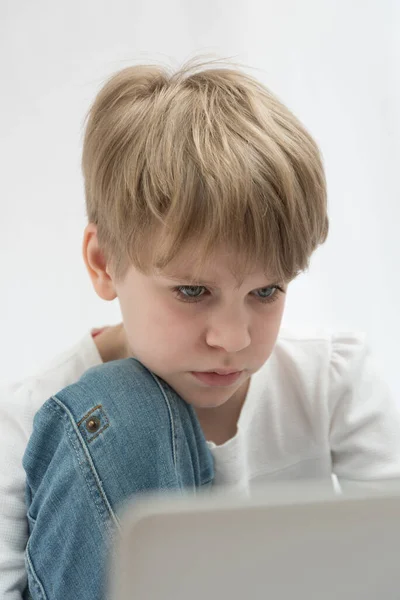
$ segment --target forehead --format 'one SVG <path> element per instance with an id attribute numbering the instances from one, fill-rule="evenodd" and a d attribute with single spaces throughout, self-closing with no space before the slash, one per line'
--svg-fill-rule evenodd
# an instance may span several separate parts
<path id="1" fill-rule="evenodd" d="M 223 284 L 230 284 L 241 285 L 248 280 L 248 282 L 268 276 L 262 264 L 244 266 L 243 259 L 234 252 L 222 247 L 214 250 L 209 258 L 205 262 L 202 258 L 194 246 L 188 248 L 175 257 L 167 266 L 162 269 L 156 269 L 154 273 L 156 276 L 174 280 L 179 280 L 207 285 L 217 286 Z"/>

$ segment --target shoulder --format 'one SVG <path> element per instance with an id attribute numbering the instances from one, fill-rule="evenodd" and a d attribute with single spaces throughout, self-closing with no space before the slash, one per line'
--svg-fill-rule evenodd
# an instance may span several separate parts
<path id="1" fill-rule="evenodd" d="M 12 427 L 14 432 L 27 441 L 32 431 L 34 415 L 49 398 L 60 390 L 76 381 L 89 369 L 101 363 L 101 358 L 89 331 L 79 342 L 56 357 L 41 369 L 37 374 L 27 377 L 20 381 L 4 387 L 0 390 L 0 429 Z"/>
<path id="2" fill-rule="evenodd" d="M 277 339 L 274 349 L 270 357 L 260 371 L 258 377 L 262 385 L 273 386 L 274 391 L 278 396 L 281 392 L 286 398 L 288 394 L 307 403 L 329 403 L 331 398 L 335 397 L 346 385 L 352 387 L 360 377 L 366 378 L 372 367 L 369 360 L 370 354 L 365 333 L 356 331 L 336 331 L 325 329 L 282 328 Z"/>
<path id="3" fill-rule="evenodd" d="M 286 391 L 290 389 L 295 396 L 307 403 L 325 404 L 329 414 L 333 413 L 335 407 L 340 401 L 348 406 L 368 397 L 378 399 L 383 404 L 383 398 L 389 398 L 390 391 L 383 377 L 381 367 L 371 350 L 367 334 L 361 331 L 343 331 L 321 330 L 307 331 L 282 329 L 265 372 L 275 381 L 278 390 Z"/>
<path id="4" fill-rule="evenodd" d="M 255 375 L 250 389 L 252 401 L 248 405 L 256 407 L 256 415 L 261 409 L 266 411 L 269 423 L 278 423 L 280 428 L 284 426 L 291 436 L 306 436 L 325 444 L 329 436 L 333 415 L 341 414 L 345 418 L 350 418 L 360 405 L 367 406 L 366 399 L 376 407 L 390 404 L 386 387 L 374 366 L 364 332 L 346 331 L 289 329 L 283 328 L 280 333 L 271 356 Z"/>
<path id="5" fill-rule="evenodd" d="M 314 369 L 318 370 L 323 366 L 335 368 L 340 366 L 344 366 L 352 361 L 356 355 L 365 354 L 368 350 L 366 333 L 359 331 L 337 331 L 325 329 L 282 328 L 280 332 L 271 358 L 278 362 L 287 361 L 307 366 L 311 371 Z"/>

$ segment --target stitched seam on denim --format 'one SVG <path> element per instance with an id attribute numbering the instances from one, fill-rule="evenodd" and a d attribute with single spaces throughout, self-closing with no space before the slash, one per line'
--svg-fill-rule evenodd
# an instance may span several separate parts
<path id="1" fill-rule="evenodd" d="M 117 524 L 116 518 L 104 490 L 96 469 L 89 453 L 88 453 L 83 441 L 79 440 L 87 461 L 89 464 L 89 471 L 95 480 L 95 485 L 93 488 L 93 481 L 88 481 L 87 473 L 85 472 L 88 466 L 85 462 L 82 461 L 79 450 L 79 446 L 77 447 L 76 441 L 70 431 L 67 430 L 67 434 L 73 448 L 74 448 L 78 462 L 81 467 L 82 472 L 90 494 L 96 507 L 101 520 L 101 526 L 107 525 L 104 521 L 104 513 L 110 513 L 115 523 Z"/>
<path id="2" fill-rule="evenodd" d="M 94 407 L 77 423 L 78 427 L 94 412 L 100 409 L 102 412 L 106 423 L 95 435 L 91 436 L 92 437 L 86 441 L 90 443 L 100 435 L 104 430 L 108 428 L 110 424 L 107 416 L 103 409 L 102 405 L 101 404 Z"/>
<path id="3" fill-rule="evenodd" d="M 88 480 L 86 472 L 87 466 L 81 459 L 79 449 L 76 444 L 76 442 L 70 432 L 67 429 L 67 435 L 75 452 L 78 462 L 80 466 L 87 486 L 101 520 L 101 526 L 105 525 L 104 520 L 104 512 L 109 512 L 114 519 L 115 516 L 105 494 L 104 489 L 98 476 L 97 472 L 93 463 L 92 463 L 90 455 L 87 454 L 83 445 L 82 448 L 86 456 L 86 459 L 89 463 L 89 472 L 94 476 L 96 483 L 93 490 L 93 482 Z M 106 507 L 104 511 L 103 501 L 105 503 Z M 97 491 L 99 493 L 100 497 L 96 494 Z"/>
<path id="4" fill-rule="evenodd" d="M 103 431 L 109 427 L 109 423 L 102 428 L 93 436 L 89 439 L 88 438 L 87 442 L 90 443 L 100 435 Z"/>
<path id="5" fill-rule="evenodd" d="M 104 525 L 103 515 L 104 507 L 99 505 L 99 498 L 93 492 L 93 482 L 89 483 L 85 473 L 85 467 L 89 466 L 89 470 L 95 481 L 95 485 L 111 517 L 118 530 L 120 530 L 119 521 L 114 512 L 106 495 L 93 461 L 82 436 L 72 414 L 66 406 L 55 396 L 51 398 L 58 405 L 60 409 L 66 413 L 69 418 L 69 422 L 79 443 L 87 461 L 88 465 L 82 463 L 79 453 L 79 448 L 76 447 L 76 443 L 67 428 L 66 432 L 77 457 L 80 466 L 87 486 L 99 514 L 102 520 L 102 525 Z"/>
<path id="6" fill-rule="evenodd" d="M 47 600 L 47 596 L 44 589 L 42 584 L 37 575 L 30 557 L 30 539 L 28 539 L 27 545 L 25 551 L 26 562 L 28 563 L 28 566 L 35 585 L 36 585 L 43 599 L 43 600 Z M 29 580 L 28 582 L 28 587 L 29 585 Z M 31 591 L 30 589 L 29 592 Z"/>
<path id="7" fill-rule="evenodd" d="M 173 416 L 172 408 L 170 404 L 169 400 L 161 384 L 156 376 L 150 371 L 149 372 L 157 384 L 163 396 L 167 406 L 169 414 L 170 420 L 172 443 L 173 459 L 175 470 L 176 472 L 177 466 L 177 457 L 175 441 L 175 426 Z"/>
<path id="8" fill-rule="evenodd" d="M 97 410 L 102 408 L 102 407 L 101 403 L 100 405 L 97 405 L 94 407 L 83 416 L 79 422 L 77 422 L 77 425 L 80 426 L 84 420 L 86 420 L 91 414 Z"/>

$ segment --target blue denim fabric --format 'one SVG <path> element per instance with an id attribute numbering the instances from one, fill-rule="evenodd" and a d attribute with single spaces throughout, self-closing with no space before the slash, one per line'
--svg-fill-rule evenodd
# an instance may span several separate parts
<path id="1" fill-rule="evenodd" d="M 25 596 L 34 600 L 100 600 L 106 597 L 109 559 L 114 538 L 119 528 L 118 512 L 127 499 L 143 492 L 158 490 L 194 491 L 213 482 L 213 461 L 193 408 L 182 400 L 169 385 L 148 370 L 137 360 L 131 358 L 112 362 L 89 369 L 78 382 L 64 389 L 48 400 L 34 417 L 34 428 L 23 459 L 23 464 L 27 477 L 27 498 L 29 530 L 29 539 L 26 550 L 28 585 Z"/>

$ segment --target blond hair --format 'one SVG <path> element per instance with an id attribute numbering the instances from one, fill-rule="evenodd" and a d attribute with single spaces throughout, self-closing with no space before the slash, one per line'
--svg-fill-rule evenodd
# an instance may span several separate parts
<path id="1" fill-rule="evenodd" d="M 251 264 L 262 262 L 266 272 L 288 282 L 308 267 L 311 254 L 327 238 L 328 226 L 325 174 L 318 146 L 297 118 L 263 85 L 237 68 L 221 67 L 203 63 L 192 68 L 189 64 L 174 73 L 155 65 L 130 66 L 114 74 L 99 92 L 89 111 L 84 140 L 82 161 L 88 221 L 97 224 L 99 244 L 117 279 L 123 278 L 131 263 L 145 273 L 153 267 L 162 269 L 193 241 L 200 268 L 222 243 L 238 255 L 237 272 L 243 274 Z"/>

